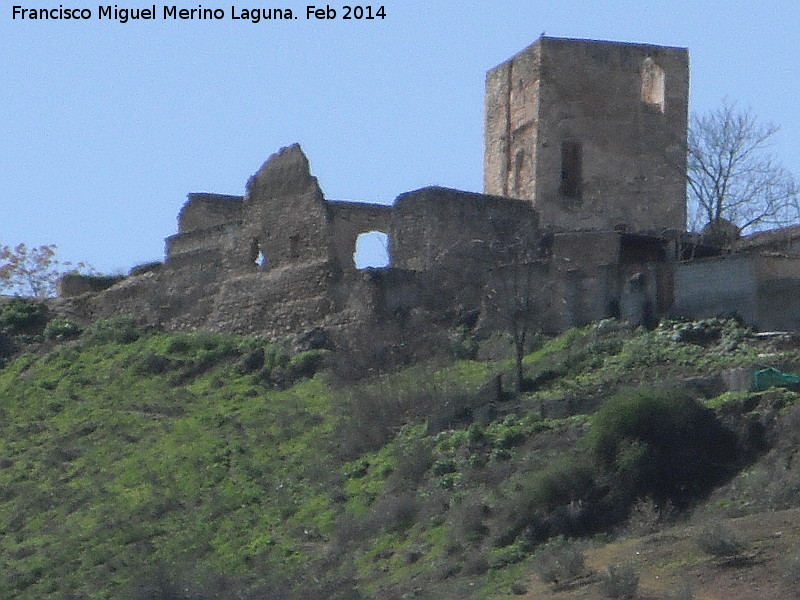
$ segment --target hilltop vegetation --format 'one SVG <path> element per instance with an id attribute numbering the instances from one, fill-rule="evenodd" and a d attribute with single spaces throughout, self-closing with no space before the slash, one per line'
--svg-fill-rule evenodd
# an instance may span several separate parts
<path id="1" fill-rule="evenodd" d="M 734 516 L 795 506 L 800 474 L 795 458 L 800 438 L 791 426 L 800 415 L 794 391 L 725 392 L 717 375 L 732 367 L 773 364 L 789 370 L 800 365 L 800 354 L 791 341 L 763 342 L 732 321 L 664 324 L 653 331 L 630 331 L 611 321 L 538 341 L 525 358 L 526 392 L 512 393 L 501 382 L 510 378 L 514 361 L 496 357 L 503 340 L 477 344 L 463 335 L 454 354 L 474 358 L 445 360 L 355 380 L 341 353 L 216 334 L 144 332 L 125 317 L 99 322 L 86 331 L 18 304 L 0 309 L 0 326 L 24 350 L 0 369 L 0 598 L 168 600 L 300 598 L 502 598 L 527 592 L 532 572 L 551 591 L 597 584 L 599 575 L 583 562 L 584 551 L 640 530 L 654 531 L 695 515 Z"/>

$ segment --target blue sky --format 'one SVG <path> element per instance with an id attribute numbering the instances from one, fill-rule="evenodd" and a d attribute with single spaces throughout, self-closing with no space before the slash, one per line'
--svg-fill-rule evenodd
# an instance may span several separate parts
<path id="1" fill-rule="evenodd" d="M 125 272 L 137 264 L 163 258 L 163 239 L 176 231 L 176 216 L 189 191 L 242 194 L 247 180 L 276 149 L 300 141 L 328 198 L 390 203 L 398 194 L 431 184 L 481 191 L 483 94 L 485 72 L 537 39 L 540 35 L 615 40 L 689 47 L 691 63 L 691 111 L 715 109 L 726 98 L 781 126 L 773 150 L 786 166 L 800 176 L 800 4 L 793 1 L 727 2 L 593 2 L 560 0 L 457 2 L 385 1 L 386 19 L 305 21 L 305 5 L 295 0 L 247 1 L 247 8 L 290 8 L 302 18 L 284 22 L 212 21 L 27 21 L 12 20 L 12 6 L 97 8 L 99 4 L 77 0 L 0 0 L 0 244 L 57 244 L 62 259 L 87 262 L 104 272 Z M 150 3 L 117 1 L 118 7 L 147 7 Z M 203 2 L 202 7 L 230 9 L 231 3 Z M 190 9 L 201 3 L 177 4 Z"/>

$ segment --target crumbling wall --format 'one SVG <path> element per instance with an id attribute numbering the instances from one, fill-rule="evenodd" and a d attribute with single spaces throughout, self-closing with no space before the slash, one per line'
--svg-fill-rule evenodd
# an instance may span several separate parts
<path id="1" fill-rule="evenodd" d="M 561 331 L 563 318 L 562 285 L 560 274 L 554 270 L 552 260 L 542 259 L 511 264 L 498 265 L 488 271 L 485 277 L 478 329 L 484 334 L 499 330 L 509 332 L 524 323 L 529 332 L 540 331 L 551 333 Z M 527 311 L 524 318 L 519 317 Z"/>
<path id="2" fill-rule="evenodd" d="M 334 275 L 325 263 L 307 263 L 294 268 L 273 269 L 263 272 L 255 272 L 225 280 L 213 298 L 213 305 L 207 313 L 207 325 L 210 329 L 241 334 L 258 334 L 274 339 L 281 338 L 322 325 L 335 308 L 330 291 L 334 281 Z"/>
<path id="3" fill-rule="evenodd" d="M 332 260 L 335 255 L 332 248 L 330 226 L 324 198 L 316 178 L 311 175 L 308 160 L 298 144 L 282 149 L 271 157 L 250 180 L 247 185 L 247 194 L 243 206 L 244 237 L 240 255 L 244 264 L 254 265 L 259 262 L 264 269 L 275 269 L 307 262 Z"/>
<path id="4" fill-rule="evenodd" d="M 527 202 L 436 187 L 431 187 L 401 195 L 397 200 L 391 217 L 390 250 L 393 265 L 399 268 L 429 273 L 437 289 L 434 310 L 476 310 L 480 306 L 488 270 L 494 266 L 537 257 L 541 252 L 540 244 L 543 233 L 538 227 L 537 214 Z"/>
<path id="5" fill-rule="evenodd" d="M 541 91 L 541 44 L 535 44 L 487 73 L 485 86 L 484 171 L 484 193 L 528 199 L 533 199 L 535 191 L 535 167 L 537 160 L 537 138 Z"/>
<path id="6" fill-rule="evenodd" d="M 736 241 L 733 245 L 734 252 L 748 252 L 771 253 L 782 255 L 795 257 L 800 256 L 800 225 L 793 226 L 759 232 L 743 237 Z"/>
<path id="7" fill-rule="evenodd" d="M 785 330 L 796 331 L 800 330 L 800 311 L 798 311 L 798 298 L 800 298 L 800 258 L 796 258 L 772 256 L 758 256 L 758 272 L 759 286 L 757 300 L 759 314 L 757 324 L 763 330 Z"/>
<path id="8" fill-rule="evenodd" d="M 190 193 L 178 216 L 178 233 L 186 233 L 241 221 L 241 214 L 243 197 L 208 193 Z"/>
<path id="9" fill-rule="evenodd" d="M 354 256 L 358 236 L 363 233 L 378 231 L 388 235 L 390 226 L 390 216 L 393 210 L 392 206 L 387 205 L 347 202 L 336 202 L 328 201 L 326 205 L 330 225 L 334 256 L 337 263 L 342 269 L 355 269 Z"/>
<path id="10" fill-rule="evenodd" d="M 165 239 L 166 264 L 173 269 L 183 267 L 216 271 L 221 278 L 224 271 L 231 268 L 231 254 L 238 244 L 242 234 L 242 213 L 243 197 L 203 193 L 190 193 L 178 216 L 178 233 Z"/>
<path id="11" fill-rule="evenodd" d="M 538 243 L 543 235 L 538 226 L 538 215 L 528 203 L 516 200 L 437 187 L 430 187 L 398 196 L 391 219 L 390 246 L 393 263 L 397 267 L 422 271 L 444 266 L 452 267 L 461 271 L 468 271 L 476 266 L 502 262 L 523 251 L 538 252 Z"/>
<path id="12" fill-rule="evenodd" d="M 86 275 L 78 273 L 67 273 L 58 279 L 56 286 L 56 292 L 59 297 L 73 297 L 88 293 L 96 293 L 109 288 L 123 280 L 125 276 L 106 276 Z"/>
<path id="13" fill-rule="evenodd" d="M 621 318 L 636 324 L 652 323 L 659 316 L 669 311 L 673 302 L 673 267 L 666 248 L 671 242 L 664 239 L 606 231 L 588 231 L 555 234 L 553 244 L 553 268 L 559 275 L 560 295 L 563 299 L 560 325 L 562 329 L 574 326 L 580 326 L 606 318 Z"/>

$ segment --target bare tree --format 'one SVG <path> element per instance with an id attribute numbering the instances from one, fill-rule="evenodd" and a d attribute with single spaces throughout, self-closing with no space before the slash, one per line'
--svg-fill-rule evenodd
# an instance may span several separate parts
<path id="1" fill-rule="evenodd" d="M 41 299 L 53 296 L 56 290 L 56 283 L 59 278 L 68 273 L 96 274 L 95 270 L 84 262 L 74 264 L 68 261 L 61 261 L 56 256 L 56 245 L 52 244 L 32 247 L 22 243 L 14 247 L 0 245 L 0 293 L 10 293 L 27 297 L 32 297 Z"/>
<path id="2" fill-rule="evenodd" d="M 532 335 L 540 332 L 542 323 L 548 317 L 546 297 L 552 293 L 551 282 L 544 272 L 542 261 L 535 258 L 530 250 L 520 241 L 510 249 L 509 261 L 493 271 L 494 275 L 487 297 L 501 326 L 505 328 L 510 336 L 514 352 L 514 367 L 515 389 L 522 392 L 524 381 L 523 359 Z"/>
<path id="3" fill-rule="evenodd" d="M 733 104 L 726 102 L 719 109 L 692 118 L 688 141 L 688 182 L 690 207 L 695 228 L 710 225 L 724 228 L 731 223 L 743 230 L 785 225 L 798 219 L 798 186 L 792 174 L 780 165 L 769 152 L 769 145 L 779 128 L 772 123 L 761 124 L 750 110 L 740 110 Z"/>

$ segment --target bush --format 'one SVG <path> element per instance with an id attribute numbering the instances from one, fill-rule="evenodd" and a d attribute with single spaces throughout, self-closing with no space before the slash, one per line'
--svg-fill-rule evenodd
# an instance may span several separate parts
<path id="1" fill-rule="evenodd" d="M 635 502 L 630 511 L 626 525 L 626 534 L 638 537 L 654 533 L 671 522 L 675 517 L 675 510 L 671 502 L 667 501 L 659 506 L 652 498 L 646 497 Z"/>
<path id="2" fill-rule="evenodd" d="M 501 545 L 510 543 L 524 532 L 527 540 L 537 542 L 561 534 L 572 535 L 585 533 L 586 521 L 595 491 L 594 470 L 591 465 L 568 459 L 564 459 L 544 470 L 535 473 L 528 478 L 506 506 L 507 515 L 506 519 L 511 527 L 495 542 Z"/>
<path id="3" fill-rule="evenodd" d="M 666 594 L 664 598 L 666 600 L 694 600 L 695 598 L 693 590 L 691 585 L 687 582 L 682 582 L 684 583 L 679 584 L 674 592 Z"/>
<path id="4" fill-rule="evenodd" d="M 584 559 L 583 553 L 578 544 L 559 536 L 547 544 L 541 551 L 537 559 L 537 570 L 543 582 L 556 584 L 571 580 L 586 574 L 587 570 Z"/>
<path id="5" fill-rule="evenodd" d="M 394 458 L 394 467 L 387 483 L 387 489 L 392 490 L 408 489 L 419 483 L 424 477 L 433 462 L 432 446 L 423 440 L 416 440 L 408 446 L 396 447 Z"/>
<path id="6" fill-rule="evenodd" d="M 681 507 L 708 489 L 733 469 L 737 454 L 737 437 L 718 421 L 712 411 L 701 405 L 679 390 L 658 390 L 642 388 L 619 393 L 604 404 L 592 420 L 592 426 L 586 442 L 597 462 L 611 475 L 618 500 L 626 503 L 648 496 L 660 504 L 670 501 Z"/>
<path id="7" fill-rule="evenodd" d="M 697 540 L 698 544 L 703 551 L 713 556 L 720 557 L 731 557 L 741 553 L 744 548 L 744 545 L 732 529 L 720 521 L 712 521 L 701 528 Z"/>
<path id="8" fill-rule="evenodd" d="M 791 598 L 800 598 L 800 554 L 793 554 L 784 563 L 784 572 L 781 579 L 785 587 L 789 592 Z"/>
<path id="9" fill-rule="evenodd" d="M 41 333 L 47 321 L 45 305 L 39 301 L 20 298 L 13 298 L 0 306 L 0 330 L 10 335 L 35 335 Z"/>
<path id="10" fill-rule="evenodd" d="M 124 344 L 131 343 L 139 339 L 143 333 L 136 327 L 134 318 L 126 315 L 122 315 L 106 319 L 101 319 L 95 322 L 88 332 L 90 340 L 99 343 L 117 343 Z"/>
<path id="11" fill-rule="evenodd" d="M 639 571 L 633 563 L 610 564 L 602 583 L 603 592 L 610 598 L 619 599 L 630 599 L 635 598 L 639 582 Z"/>
<path id="12" fill-rule="evenodd" d="M 57 317 L 48 322 L 43 331 L 45 338 L 49 340 L 60 341 L 77 338 L 81 332 L 81 328 L 75 323 L 67 319 Z"/>
<path id="13" fill-rule="evenodd" d="M 538 509 L 553 509 L 570 504 L 571 502 L 580 500 L 588 494 L 592 486 L 594 472 L 590 465 L 579 463 L 569 459 L 564 459 L 542 472 L 535 474 L 524 488 L 523 492 L 527 500 L 527 512 Z"/>
<path id="14" fill-rule="evenodd" d="M 394 376 L 372 382 L 334 390 L 333 399 L 335 409 L 339 416 L 332 439 L 335 443 L 334 453 L 346 461 L 356 458 L 364 453 L 379 449 L 405 424 L 447 411 L 454 411 L 456 407 L 463 407 L 474 392 L 458 385 L 444 385 L 436 381 L 433 373 L 417 373 L 412 377 L 401 378 Z"/>
<path id="15" fill-rule="evenodd" d="M 302 378 L 312 378 L 322 366 L 330 351 L 325 349 L 316 349 L 298 353 L 289 360 L 286 367 L 289 375 L 292 380 L 296 380 Z"/>
<path id="16" fill-rule="evenodd" d="M 371 510 L 370 521 L 372 529 L 382 529 L 389 532 L 403 532 L 412 527 L 416 521 L 419 510 L 419 502 L 413 494 L 405 492 L 385 495 L 374 503 Z"/>
<path id="17" fill-rule="evenodd" d="M 489 533 L 489 528 L 485 521 L 491 514 L 491 509 L 486 503 L 482 497 L 477 495 L 465 499 L 452 511 L 451 520 L 454 531 L 459 539 L 461 539 L 470 544 L 476 544 L 483 540 Z"/>
<path id="18" fill-rule="evenodd" d="M 167 357 L 159 354 L 149 353 L 141 358 L 134 367 L 135 372 L 142 375 L 158 375 L 163 374 L 175 367 L 176 363 Z"/>

